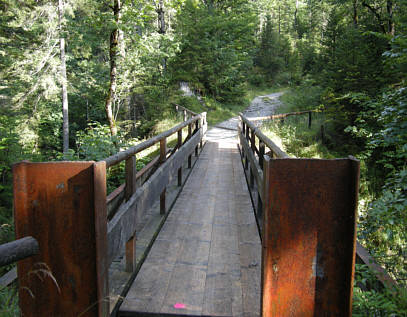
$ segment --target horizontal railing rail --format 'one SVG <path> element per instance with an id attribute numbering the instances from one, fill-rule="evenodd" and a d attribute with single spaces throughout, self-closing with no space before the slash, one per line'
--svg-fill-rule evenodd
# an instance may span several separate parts
<path id="1" fill-rule="evenodd" d="M 184 121 L 187 121 L 188 119 L 188 117 L 193 117 L 199 114 L 197 113 L 196 113 L 186 108 L 175 103 L 172 104 L 175 106 L 175 110 L 178 112 L 182 112 L 183 113 L 183 117 Z"/>
<path id="2" fill-rule="evenodd" d="M 283 119 L 291 116 L 295 116 L 299 115 L 308 114 L 309 116 L 309 122 L 311 122 L 311 114 L 314 112 L 318 112 L 318 110 L 307 110 L 305 111 L 293 112 L 287 113 L 277 114 L 266 116 L 254 117 L 250 117 L 250 120 L 253 121 L 263 121 L 268 120 Z"/>
<path id="3" fill-rule="evenodd" d="M 0 267 L 5 266 L 24 259 L 30 257 L 39 253 L 39 248 L 38 241 L 34 238 L 30 236 L 15 240 L 11 242 L 0 245 Z"/>

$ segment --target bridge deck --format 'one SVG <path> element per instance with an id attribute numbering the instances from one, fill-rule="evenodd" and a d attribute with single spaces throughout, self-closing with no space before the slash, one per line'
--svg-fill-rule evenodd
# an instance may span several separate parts
<path id="1" fill-rule="evenodd" d="M 187 315 L 191 316 L 240 316 L 244 317 L 259 316 L 260 298 L 261 244 L 237 147 L 236 132 L 219 129 L 213 129 L 208 132 L 207 142 L 196 165 L 142 267 L 121 306 L 119 316 Z"/>

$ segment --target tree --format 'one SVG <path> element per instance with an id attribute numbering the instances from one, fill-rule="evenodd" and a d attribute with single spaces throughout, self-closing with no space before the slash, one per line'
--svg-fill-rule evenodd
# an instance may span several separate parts
<path id="1" fill-rule="evenodd" d="M 63 0 L 59 0 L 58 4 L 59 20 L 59 24 L 60 40 L 59 38 L 60 46 L 61 72 L 62 99 L 63 124 L 63 151 L 65 158 L 67 154 L 69 149 L 69 128 L 68 105 L 67 80 L 66 70 L 65 47 L 65 39 L 63 36 L 63 25 L 64 7 Z"/>
<path id="2" fill-rule="evenodd" d="M 105 106 L 106 116 L 109 123 L 111 134 L 113 136 L 117 135 L 117 127 L 113 116 L 112 105 L 115 100 L 116 96 L 117 80 L 117 61 L 119 50 L 119 34 L 120 32 L 119 27 L 121 16 L 121 0 L 114 0 L 113 10 L 114 18 L 116 24 L 110 35 L 110 45 L 109 49 L 110 65 L 110 82 L 109 87 L 108 94 L 106 98 Z"/>

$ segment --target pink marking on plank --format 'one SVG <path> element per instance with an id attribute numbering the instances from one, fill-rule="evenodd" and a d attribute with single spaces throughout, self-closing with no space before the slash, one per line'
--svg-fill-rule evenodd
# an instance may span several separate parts
<path id="1" fill-rule="evenodd" d="M 186 305 L 182 303 L 178 303 L 178 301 L 174 306 L 175 309 L 185 309 L 186 307 Z"/>

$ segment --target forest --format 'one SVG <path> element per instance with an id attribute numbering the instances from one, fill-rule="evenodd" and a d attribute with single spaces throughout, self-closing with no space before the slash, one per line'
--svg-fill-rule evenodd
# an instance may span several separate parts
<path id="1" fill-rule="evenodd" d="M 86 0 L 0 0 L 0 244 L 13 239 L 12 200 L 12 164 L 22 160 L 39 161 L 72 160 L 99 160 L 135 144 L 172 126 L 179 120 L 173 109 L 176 103 L 195 111 L 208 111 L 209 123 L 213 124 L 244 109 L 256 91 L 285 90 L 283 101 L 291 106 L 290 110 L 316 110 L 324 116 L 324 140 L 311 139 L 323 147 L 323 157 L 345 157 L 351 154 L 361 161 L 361 179 L 358 239 L 401 286 L 400 294 L 374 294 L 368 291 L 359 293 L 354 315 L 394 316 L 407 314 L 407 138 L 407 0 Z M 184 96 L 180 91 L 181 83 L 187 83 L 199 98 Z M 301 135 L 286 132 L 283 138 L 300 139 Z M 112 182 L 121 183 L 114 171 L 109 176 Z M 362 268 L 361 280 L 367 280 Z"/>

